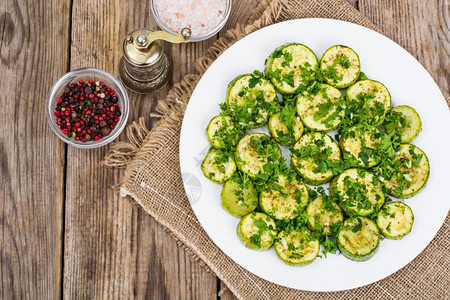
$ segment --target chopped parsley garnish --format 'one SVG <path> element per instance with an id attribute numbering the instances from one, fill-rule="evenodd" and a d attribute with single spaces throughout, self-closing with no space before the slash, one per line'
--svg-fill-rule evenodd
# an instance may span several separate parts
<path id="1" fill-rule="evenodd" d="M 251 236 L 250 235 L 250 239 L 249 237 L 251 243 L 255 244 L 256 246 L 261 247 L 261 236 L 259 234 L 255 234 Z"/>
<path id="2" fill-rule="evenodd" d="M 393 222 L 389 222 L 388 226 L 386 228 L 387 232 L 391 233 L 391 223 Z"/>
<path id="3" fill-rule="evenodd" d="M 322 206 L 325 210 L 331 212 L 338 213 L 340 212 L 338 208 L 336 206 L 337 199 L 335 198 L 333 198 L 325 194 L 323 194 L 322 197 Z"/>
<path id="4" fill-rule="evenodd" d="M 362 226 L 362 220 L 358 217 L 355 219 L 358 221 L 358 225 L 357 223 L 352 229 L 352 232 L 355 233 L 361 230 Z"/>
<path id="5" fill-rule="evenodd" d="M 254 227 L 249 241 L 259 247 L 269 234 L 272 240 L 281 241 L 275 234 L 282 231 L 288 234 L 295 232 L 295 243 L 291 238 L 282 240 L 290 258 L 298 259 L 304 257 L 303 250 L 308 242 L 318 240 L 323 248 L 322 253 L 326 257 L 328 253 L 337 253 L 336 237 L 340 231 L 346 239 L 343 229 L 356 233 L 363 229 L 362 215 L 372 220 L 379 215 L 392 220 L 396 214 L 381 206 L 383 196 L 382 192 L 400 194 L 410 186 L 415 177 L 411 169 L 418 167 L 424 158 L 424 154 L 418 153 L 412 147 L 404 153 L 400 151 L 401 131 L 410 126 L 402 113 L 386 109 L 383 103 L 379 102 L 380 91 L 375 88 L 365 89 L 351 99 L 349 95 L 343 95 L 336 99 L 323 87 L 324 77 L 337 83 L 343 79 L 343 71 L 352 67 L 349 57 L 339 53 L 331 64 L 321 71 L 307 62 L 299 66 L 290 52 L 277 49 L 271 55 L 271 59 L 277 59 L 278 68 L 265 75 L 256 70 L 248 76 L 238 91 L 234 91 L 233 100 L 220 105 L 222 116 L 226 116 L 216 128 L 214 134 L 221 147 L 214 159 L 215 169 L 206 176 L 212 178 L 223 172 L 230 157 L 234 158 L 239 167 L 250 164 L 246 159 L 235 154 L 236 143 L 247 130 L 265 124 L 270 116 L 279 113 L 275 131 L 278 143 L 286 145 L 295 143 L 294 129 L 298 121 L 296 101 L 299 94 L 307 100 L 316 100 L 319 96 L 321 101 L 311 106 L 310 115 L 315 121 L 319 121 L 331 129 L 337 120 L 341 122 L 335 141 L 350 138 L 357 140 L 358 146 L 353 154 L 343 151 L 343 163 L 340 158 L 333 159 L 333 148 L 321 138 L 313 138 L 305 145 L 291 149 L 291 157 L 302 161 L 296 167 L 306 168 L 320 176 L 331 171 L 336 177 L 350 167 L 364 167 L 356 170 L 357 175 L 342 177 L 342 185 L 328 197 L 323 188 L 309 189 L 310 198 L 323 197 L 319 212 L 310 217 L 305 209 L 305 196 L 302 189 L 294 187 L 302 181 L 301 175 L 288 167 L 274 140 L 266 136 L 259 138 L 251 138 L 247 147 L 253 157 L 264 164 L 257 167 L 260 173 L 248 175 L 238 170 L 230 178 L 240 185 L 232 191 L 240 205 L 249 206 L 258 204 L 245 202 L 250 184 L 256 195 L 265 192 L 273 192 L 278 202 L 271 203 L 274 208 L 267 208 L 270 215 L 278 209 L 293 212 L 292 219 L 274 221 L 276 226 L 271 225 L 272 219 L 266 220 L 253 217 Z M 269 80 L 284 85 L 292 94 L 282 96 L 282 101 L 272 97 L 274 93 L 263 88 Z M 345 219 L 354 218 L 354 222 L 343 227 L 343 221 L 328 217 L 334 213 L 342 213 L 341 207 L 345 213 Z M 358 80 L 366 80 L 367 76 L 361 71 Z M 386 186 L 392 181 L 396 182 L 390 190 Z M 373 130 L 374 126 L 382 126 L 385 130 Z M 288 205 L 283 204 L 286 199 L 295 200 Z M 306 132 L 314 134 L 316 130 L 305 128 Z M 391 221 L 385 230 L 391 233 Z M 350 129 L 355 127 L 362 128 L 361 132 Z M 389 197 L 385 197 L 385 203 L 390 201 Z M 315 230 L 306 229 L 307 225 Z"/>
<path id="6" fill-rule="evenodd" d="M 360 72 L 360 74 L 358 78 L 358 81 L 363 80 L 367 80 L 368 78 L 364 72 Z"/>
<path id="7" fill-rule="evenodd" d="M 364 181 L 369 174 L 366 170 L 362 169 L 357 169 L 357 176 L 355 180 L 350 174 L 345 174 L 345 177 L 343 179 L 339 179 L 339 182 L 342 182 L 342 189 L 338 195 L 339 197 L 339 203 L 342 208 L 349 214 L 355 214 L 359 212 L 377 213 L 379 208 L 378 200 L 380 200 L 380 196 L 376 197 L 379 192 L 374 187 Z M 369 192 L 376 198 L 371 200 L 376 203 L 372 203 L 368 196 Z"/>
<path id="8" fill-rule="evenodd" d="M 295 70 L 293 70 L 286 74 L 282 74 L 281 76 L 283 81 L 284 81 L 292 87 L 295 87 L 294 74 L 295 76 Z"/>
<path id="9" fill-rule="evenodd" d="M 301 227 L 305 225 L 306 225 L 308 217 L 308 215 L 305 210 L 303 213 L 302 211 L 302 213 L 298 215 L 297 219 L 295 221 L 297 227 Z"/>
<path id="10" fill-rule="evenodd" d="M 278 58 L 282 56 L 283 52 L 282 50 L 278 49 L 276 49 L 271 55 L 272 58 Z"/>
<path id="11" fill-rule="evenodd" d="M 335 240 L 329 239 L 328 235 L 327 237 L 326 235 L 325 238 L 321 243 L 323 247 L 322 253 L 326 258 L 328 253 L 336 254 L 337 248 L 337 244 Z"/>
<path id="12" fill-rule="evenodd" d="M 294 148 L 290 149 L 292 155 L 297 157 L 303 160 L 307 160 L 313 162 L 313 167 L 312 171 L 315 173 L 325 173 L 330 170 L 334 173 L 338 174 L 342 171 L 341 166 L 340 160 L 331 159 L 331 155 L 333 154 L 333 149 L 329 146 L 325 146 L 323 139 L 312 139 L 309 143 L 301 147 L 300 150 Z"/>
<path id="13" fill-rule="evenodd" d="M 278 121 L 282 123 L 285 126 L 286 130 L 277 130 L 277 137 L 282 145 L 286 145 L 291 144 L 295 142 L 295 132 L 294 128 L 297 124 L 298 120 L 296 114 L 296 108 L 290 104 L 286 104 L 281 111 L 278 117 Z"/>
<path id="14" fill-rule="evenodd" d="M 351 64 L 347 55 L 340 53 L 334 59 L 332 64 L 328 65 L 323 71 L 322 69 L 322 75 L 327 78 L 331 80 L 335 83 L 337 83 L 343 79 L 343 77 L 339 72 L 337 68 L 338 64 L 340 66 L 344 69 L 346 69 L 350 68 Z"/>
<path id="15" fill-rule="evenodd" d="M 295 94 L 305 91 L 309 85 L 315 81 L 319 79 L 319 71 L 317 66 L 313 67 L 309 62 L 306 62 L 302 65 L 298 65 L 292 68 L 287 68 L 288 66 L 287 62 L 290 58 L 290 53 L 284 56 L 284 60 L 282 64 L 282 68 L 275 69 L 268 74 L 268 78 L 274 80 L 280 84 L 286 83 L 288 85 L 292 88 L 295 88 Z"/>
<path id="16" fill-rule="evenodd" d="M 340 54 L 336 56 L 335 63 L 338 65 L 342 66 L 342 68 L 347 69 L 351 66 L 351 64 L 347 55 L 343 54 Z"/>
<path id="17" fill-rule="evenodd" d="M 401 112 L 398 112 L 393 110 L 389 110 L 386 114 L 383 124 L 385 128 L 387 133 L 392 136 L 395 140 L 400 141 L 401 139 L 401 134 L 402 130 L 410 127 L 410 126 L 405 117 Z"/>
<path id="18" fill-rule="evenodd" d="M 335 83 L 337 83 L 343 79 L 344 78 L 340 75 L 339 75 L 337 70 L 334 64 L 328 66 L 322 71 L 322 75 L 327 78 L 331 79 Z"/>
<path id="19" fill-rule="evenodd" d="M 215 124 L 212 124 L 212 126 L 217 126 L 218 128 L 212 137 L 216 143 L 218 143 L 220 148 L 229 149 L 233 148 L 239 140 L 240 136 L 245 132 L 244 128 L 240 123 L 229 122 L 227 118 L 229 116 L 223 115 L 226 116 L 217 120 Z"/>
<path id="20" fill-rule="evenodd" d="M 247 129 L 259 126 L 267 122 L 270 115 L 275 113 L 280 110 L 275 92 L 261 71 L 255 70 L 252 74 L 247 75 L 248 81 L 248 85 L 244 85 L 240 91 L 234 94 L 229 95 L 228 102 L 220 105 L 223 115 L 228 115 L 232 117 L 234 122 L 239 123 Z M 241 82 L 242 79 L 237 79 L 237 82 Z"/>
<path id="21" fill-rule="evenodd" d="M 423 154 L 419 154 L 417 155 L 416 156 L 414 159 L 413 164 L 416 168 L 418 166 L 423 156 Z"/>
<path id="22" fill-rule="evenodd" d="M 263 74 L 260 71 L 256 70 L 251 74 L 251 78 L 249 80 L 249 88 L 253 88 L 259 83 L 260 83 L 261 78 L 263 78 Z"/>
<path id="23" fill-rule="evenodd" d="M 292 56 L 289 52 L 285 51 L 283 53 L 284 61 L 280 64 L 284 67 L 289 67 L 291 62 L 293 61 L 293 57 Z"/>

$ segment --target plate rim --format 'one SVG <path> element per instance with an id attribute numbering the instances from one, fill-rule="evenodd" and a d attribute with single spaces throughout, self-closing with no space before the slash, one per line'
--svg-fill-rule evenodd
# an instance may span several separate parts
<path id="1" fill-rule="evenodd" d="M 319 18 L 304 18 L 300 19 L 289 20 L 270 25 L 257 30 L 243 37 L 225 50 L 209 65 L 207 70 L 203 74 L 198 82 L 191 95 L 184 114 L 182 124 L 180 135 L 179 156 L 180 171 L 183 173 L 183 165 L 181 152 L 183 151 L 182 140 L 186 134 L 183 128 L 187 128 L 184 126 L 189 106 L 190 100 L 195 96 L 195 92 L 205 76 L 216 63 L 219 58 L 231 48 L 234 47 L 251 36 L 272 27 L 285 26 L 284 24 L 303 22 L 326 22 L 333 23 L 333 22 L 346 24 L 346 26 L 354 27 L 364 31 L 367 30 L 376 34 L 380 38 L 387 40 L 394 46 L 405 54 L 409 55 L 432 81 L 434 85 L 439 91 L 439 98 L 442 99 L 433 104 L 435 105 L 439 103 L 444 104 L 447 109 L 447 116 L 450 116 L 450 109 L 449 111 L 444 97 L 442 91 L 429 73 L 421 63 L 409 52 L 393 40 L 374 30 L 361 25 L 350 22 L 335 19 Z M 281 286 L 300 290 L 316 292 L 333 292 L 350 290 L 366 286 L 375 283 L 388 277 L 399 271 L 416 259 L 428 246 L 437 234 L 440 229 L 443 225 L 446 217 L 444 215 L 442 222 L 430 238 L 429 242 L 410 260 L 400 267 L 379 278 L 361 285 L 340 289 L 328 289 L 320 290 L 299 288 L 277 282 L 253 272 L 239 263 L 217 244 L 207 228 L 202 223 L 198 217 L 195 206 L 190 203 L 192 209 L 203 229 L 214 244 L 229 258 L 240 267 L 258 277 Z M 186 193 L 187 192 L 185 183 L 183 181 L 183 187 Z"/>

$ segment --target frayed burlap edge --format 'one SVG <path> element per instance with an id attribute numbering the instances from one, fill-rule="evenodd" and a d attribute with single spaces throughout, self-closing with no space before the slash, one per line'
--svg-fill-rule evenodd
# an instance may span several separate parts
<path id="1" fill-rule="evenodd" d="M 166 99 L 159 101 L 155 113 L 150 116 L 159 119 L 164 117 L 164 122 L 159 122 L 153 127 L 159 129 L 152 131 L 146 127 L 144 118 L 140 118 L 138 122 L 134 122 L 126 128 L 126 136 L 129 141 L 116 143 L 110 150 L 105 159 L 104 164 L 110 167 L 127 168 L 123 177 L 129 184 L 133 183 L 141 162 L 141 156 L 147 156 L 166 144 L 167 140 L 171 138 L 180 125 L 186 106 L 191 94 L 203 73 L 207 70 L 211 63 L 229 47 L 243 37 L 261 28 L 283 20 L 283 15 L 290 6 L 296 5 L 303 0 L 263 0 L 256 8 L 254 13 L 250 20 L 250 25 L 237 24 L 234 28 L 229 30 L 209 48 L 207 53 L 196 62 L 195 66 L 196 74 L 187 75 L 169 91 Z M 166 224 L 162 224 L 164 229 L 173 237 L 180 246 L 192 256 L 193 260 L 198 262 L 206 271 L 214 273 L 208 265 L 188 246 L 173 232 L 168 228 Z M 130 196 L 130 200 L 144 210 L 147 214 L 153 215 L 151 211 L 147 210 L 137 197 Z M 380 32 L 368 19 L 366 26 Z M 450 95 L 444 91 L 446 100 L 450 107 Z M 124 182 L 120 182 L 116 188 L 127 184 Z M 237 291 L 230 287 L 231 291 L 237 296 Z M 219 294 L 223 293 L 225 289 L 222 289 Z M 147 143 L 150 139 L 152 143 Z"/>

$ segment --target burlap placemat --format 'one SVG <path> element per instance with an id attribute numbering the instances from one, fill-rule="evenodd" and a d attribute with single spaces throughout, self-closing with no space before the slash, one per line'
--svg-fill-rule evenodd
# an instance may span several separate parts
<path id="1" fill-rule="evenodd" d="M 339 292 L 327 293 L 300 291 L 283 287 L 264 280 L 250 273 L 235 263 L 216 246 L 201 227 L 192 210 L 184 190 L 179 167 L 179 137 L 184 110 L 192 92 L 201 76 L 213 61 L 229 46 L 244 36 L 260 28 L 278 22 L 290 19 L 317 17 L 338 19 L 355 23 L 379 31 L 375 26 L 344 0 L 277 0 L 269 1 L 265 0 L 256 8 L 254 17 L 249 25 L 238 25 L 228 32 L 209 49 L 207 54 L 196 63 L 196 73 L 184 77 L 180 83 L 175 85 L 164 100 L 159 101 L 157 117 L 163 117 L 151 131 L 147 129 L 143 119 L 127 127 L 128 142 L 117 143 L 106 157 L 106 165 L 116 167 L 126 167 L 125 174 L 118 186 L 122 195 L 127 195 L 168 230 L 200 263 L 214 272 L 239 299 L 370 299 L 374 298 L 389 299 L 397 298 L 406 299 L 448 299 L 450 287 L 449 281 L 450 219 L 448 215 L 444 224 L 428 247 L 415 259 L 405 267 L 392 275 L 375 283 L 356 289 Z M 447 93 L 446 98 L 450 104 L 450 98 Z"/>

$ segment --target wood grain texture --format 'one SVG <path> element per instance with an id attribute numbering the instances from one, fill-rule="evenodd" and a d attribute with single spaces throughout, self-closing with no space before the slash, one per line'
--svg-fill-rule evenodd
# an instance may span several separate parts
<path id="1" fill-rule="evenodd" d="M 193 261 L 189 254 L 182 250 L 170 236 L 155 221 L 127 199 L 120 198 L 110 187 L 119 181 L 119 172 L 106 169 L 100 163 L 109 147 L 88 151 L 69 148 L 68 153 L 66 215 L 66 229 L 64 267 L 64 296 L 68 298 L 127 298 L 131 297 L 157 299 L 164 297 L 177 299 L 186 298 L 199 298 L 206 299 L 216 296 L 216 277 L 206 271 Z M 156 28 L 150 15 L 149 1 L 134 2 L 130 1 L 115 1 L 96 3 L 89 1 L 76 1 L 73 10 L 73 26 L 72 43 L 77 46 L 72 49 L 71 69 L 86 65 L 105 69 L 117 75 L 118 62 L 121 55 L 121 45 L 127 33 L 137 28 L 144 27 Z M 163 98 L 169 89 L 170 84 L 157 93 L 150 95 L 138 95 L 130 93 L 131 110 L 130 121 L 150 114 L 158 98 Z M 193 72 L 193 59 L 202 53 L 200 49 L 208 46 L 199 44 L 195 47 L 191 46 L 180 47 L 177 52 L 171 49 L 174 64 L 183 66 L 175 71 L 174 80 L 178 81 L 182 73 Z M 107 15 L 102 14 L 102 8 L 107 10 Z"/>
<path id="2" fill-rule="evenodd" d="M 360 0 L 346 0 L 347 2 L 357 9 L 358 9 L 359 1 Z"/>
<path id="3" fill-rule="evenodd" d="M 68 298 L 79 297 L 99 297 L 114 298 L 121 297 L 187 299 L 206 299 L 217 298 L 217 278 L 212 274 L 208 273 L 185 252 L 164 229 L 151 218 L 126 199 L 119 198 L 110 188 L 119 179 L 119 172 L 105 169 L 99 163 L 108 149 L 106 147 L 98 150 L 84 151 L 72 148 L 68 149 L 66 220 L 64 267 L 64 296 Z M 74 2 L 72 40 L 71 67 L 93 66 L 105 69 L 116 75 L 122 40 L 128 32 L 140 27 L 157 28 L 151 16 L 148 1 L 138 2 L 126 1 L 114 6 L 114 1 L 94 5 L 89 1 Z M 216 38 L 212 38 L 206 41 L 181 45 L 169 45 L 167 49 L 175 65 L 173 77 L 169 84 L 156 94 L 146 95 L 137 95 L 130 92 L 131 110 L 130 121 L 149 114 L 154 108 L 157 99 L 163 99 L 173 83 L 178 81 L 185 75 L 193 72 L 195 59 L 200 58 Z M 233 22 L 238 22 L 244 16 L 249 16 L 249 12 L 229 19 Z M 108 17 L 101 16 L 99 7 L 108 8 Z M 93 34 L 97 38 L 92 42 Z M 237 4 L 235 10 L 240 8 Z"/>
<path id="4" fill-rule="evenodd" d="M 434 79 L 442 90 L 446 91 L 450 91 L 450 5 L 448 0 L 435 0 L 431 1 L 415 0 L 403 1 L 405 0 L 359 0 L 359 7 L 362 13 L 367 16 L 370 20 L 381 28 L 384 34 L 398 43 L 418 59 L 419 62 L 424 66 Z"/>
<path id="5" fill-rule="evenodd" d="M 24 1 L 0 1 L 0 88 L 0 157 L 0 228 L 0 299 L 20 298 L 59 298 L 61 293 L 61 235 L 62 221 L 64 148 L 63 144 L 52 132 L 46 121 L 46 99 L 48 91 L 56 79 L 66 72 L 67 62 L 69 6 L 69 1 L 38 1 L 31 3 Z M 54 14 L 61 16 L 53 19 Z"/>
<path id="6" fill-rule="evenodd" d="M 219 36 L 222 36 L 227 30 L 235 27 L 237 23 L 243 24 L 247 24 L 250 19 L 255 11 L 255 9 L 262 0 L 254 0 L 236 1 L 236 0 L 232 2 L 232 6 L 229 18 L 224 26 L 219 32 Z"/>
<path id="7" fill-rule="evenodd" d="M 107 147 L 97 150 L 86 151 L 70 148 L 68 153 L 65 250 L 64 263 L 64 297 L 106 297 L 169 298 L 180 299 L 184 298 L 203 299 L 215 298 L 217 291 L 217 280 L 215 276 L 207 272 L 184 251 L 165 230 L 150 217 L 126 199 L 119 198 L 111 189 L 112 185 L 118 181 L 119 172 L 105 169 L 99 162 L 107 151 Z M 72 42 L 76 46 L 72 48 L 71 69 L 83 66 L 93 66 L 105 69 L 117 75 L 118 61 L 120 57 L 122 40 L 128 32 L 141 27 L 157 28 L 151 16 L 148 1 L 134 2 L 129 1 L 121 2 L 120 6 L 113 1 L 93 5 L 90 1 L 74 2 Z M 163 99 L 173 82 L 177 82 L 185 75 L 194 72 L 194 63 L 214 41 L 214 37 L 207 41 L 182 45 L 169 45 L 167 49 L 175 65 L 173 78 L 166 87 L 157 93 L 149 95 L 138 95 L 130 92 L 131 109 L 130 122 L 142 116 L 148 116 L 154 108 L 157 99 Z M 99 7 L 108 8 L 108 17 L 101 16 Z M 91 40 L 95 34 L 95 43 Z"/>

